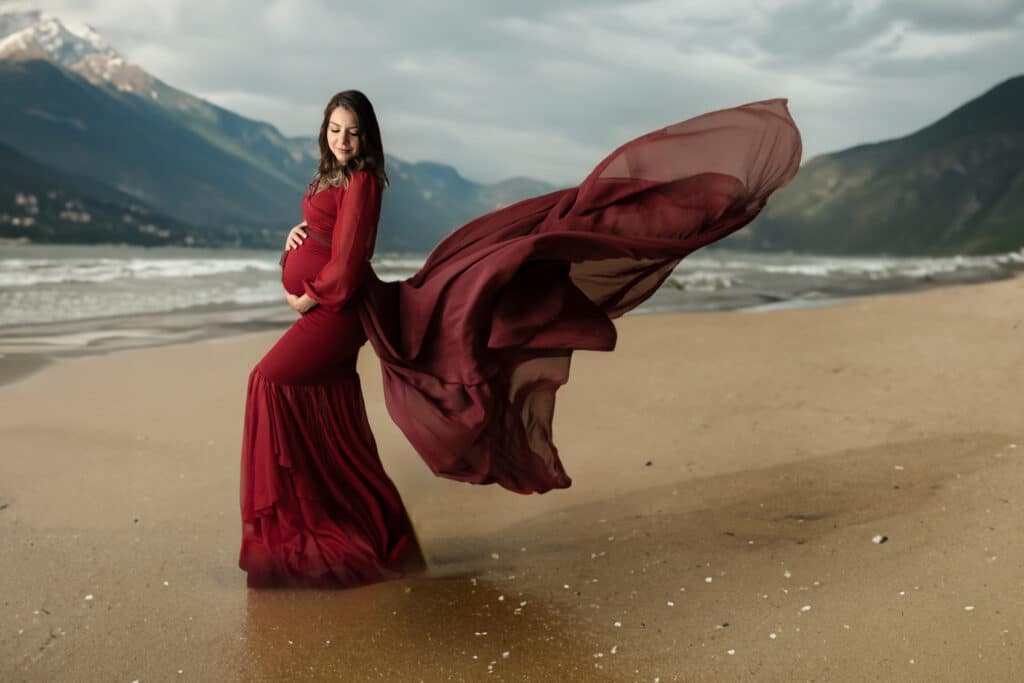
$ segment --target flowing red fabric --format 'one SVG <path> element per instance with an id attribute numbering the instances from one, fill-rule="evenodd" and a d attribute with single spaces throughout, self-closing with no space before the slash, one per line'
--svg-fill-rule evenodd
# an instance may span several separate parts
<path id="1" fill-rule="evenodd" d="M 572 349 L 613 350 L 617 338 L 613 321 L 651 296 L 684 256 L 749 224 L 772 194 L 796 175 L 802 151 L 800 135 L 781 98 L 709 113 L 647 134 L 621 146 L 604 159 L 580 186 L 529 199 L 482 216 L 453 232 L 433 250 L 422 269 L 406 281 L 385 283 L 370 272 L 358 309 L 363 328 L 381 362 L 387 411 L 431 469 L 440 476 L 478 484 L 496 483 L 518 493 L 542 492 L 571 485 L 553 440 L 552 427 L 556 390 L 568 380 Z"/>

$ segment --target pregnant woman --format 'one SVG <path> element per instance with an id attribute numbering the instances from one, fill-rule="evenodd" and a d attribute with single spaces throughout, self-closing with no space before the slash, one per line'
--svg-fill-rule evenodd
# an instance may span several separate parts
<path id="1" fill-rule="evenodd" d="M 333 97 L 325 109 L 319 140 L 322 161 L 302 203 L 304 222 L 289 234 L 282 276 L 288 302 L 301 316 L 250 374 L 242 449 L 241 500 L 243 535 L 239 562 L 251 586 L 289 585 L 350 586 L 387 579 L 425 566 L 420 548 L 397 490 L 384 472 L 368 424 L 355 363 L 358 350 L 368 339 L 382 365 L 385 403 L 392 418 L 436 475 L 474 483 L 495 483 L 518 493 L 538 493 L 571 485 L 551 436 L 556 389 L 567 381 L 572 350 L 613 350 L 617 336 L 613 321 L 651 296 L 684 256 L 745 226 L 761 211 L 770 194 L 796 176 L 801 153 L 800 135 L 781 98 L 706 114 L 644 135 L 615 149 L 578 187 L 557 191 L 491 212 L 454 231 L 433 250 L 422 268 L 407 281 L 383 283 L 370 267 L 386 176 L 380 132 L 371 104 L 361 92 L 347 91 Z"/>
<path id="2" fill-rule="evenodd" d="M 356 363 L 358 349 L 367 341 L 354 304 L 373 252 L 383 190 L 387 182 L 379 128 L 370 101 L 357 91 L 336 94 L 327 105 L 319 136 L 321 164 L 301 203 L 305 230 L 292 230 L 282 262 L 287 301 L 301 316 L 254 368 L 249 380 L 243 441 L 241 495 L 243 526 L 240 566 L 247 571 L 249 586 L 300 584 L 345 586 L 374 582 L 423 565 L 418 544 L 397 490 L 383 470 L 365 410 Z"/>

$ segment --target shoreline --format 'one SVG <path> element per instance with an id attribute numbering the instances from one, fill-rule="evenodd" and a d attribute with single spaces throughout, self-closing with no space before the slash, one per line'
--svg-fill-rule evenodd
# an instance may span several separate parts
<path id="1" fill-rule="evenodd" d="M 0 327 L 0 387 L 60 359 L 104 355 L 127 350 L 163 347 L 284 329 L 291 324 L 295 314 L 283 304 L 281 306 L 209 307 L 153 314 L 142 314 L 92 319 Z"/>
<path id="2" fill-rule="evenodd" d="M 58 359 L 102 355 L 130 349 L 153 348 L 286 329 L 296 317 L 283 303 L 279 305 L 258 304 L 248 305 L 216 304 L 157 313 L 144 313 L 65 321 L 0 326 L 0 386 L 27 376 Z M 639 316 L 700 315 L 722 313 L 763 313 L 804 310 L 847 305 L 866 299 L 915 294 L 936 289 L 976 286 L 1024 277 L 1024 269 L 1012 269 L 984 279 L 969 278 L 966 282 L 915 281 L 902 288 L 868 292 L 855 296 L 823 296 L 819 298 L 792 299 L 707 310 L 679 310 L 678 306 L 659 306 L 653 296 L 654 304 L 630 312 L 618 320 Z"/>

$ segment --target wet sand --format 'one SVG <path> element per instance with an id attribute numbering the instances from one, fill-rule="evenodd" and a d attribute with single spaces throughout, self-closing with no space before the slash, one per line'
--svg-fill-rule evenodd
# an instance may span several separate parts
<path id="1" fill-rule="evenodd" d="M 266 332 L 53 361 L 0 387 L 0 681 L 410 680 L 419 681 L 1017 680 L 1024 667 L 1024 427 L 1024 277 L 1007 281 L 872 298 L 831 307 L 789 311 L 631 316 L 619 321 L 619 348 L 613 353 L 576 353 L 571 382 L 560 391 L 554 433 L 574 486 L 541 496 L 521 496 L 493 487 L 475 487 L 433 477 L 385 415 L 376 360 L 366 346 L 359 361 L 370 417 L 387 468 L 403 495 L 432 566 L 427 574 L 350 591 L 250 591 L 237 567 L 239 441 L 246 374 L 278 335 Z"/>

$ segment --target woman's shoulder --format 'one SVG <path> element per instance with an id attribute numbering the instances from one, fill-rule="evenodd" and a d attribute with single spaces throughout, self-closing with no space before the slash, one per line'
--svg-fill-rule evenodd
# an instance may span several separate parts
<path id="1" fill-rule="evenodd" d="M 336 197 L 342 202 L 344 196 L 351 194 L 369 201 L 379 201 L 381 193 L 381 189 L 380 181 L 376 174 L 370 170 L 364 169 L 360 169 L 352 172 L 352 173 Z"/>
<path id="2" fill-rule="evenodd" d="M 377 194 L 380 190 L 380 181 L 376 174 L 369 170 L 361 169 L 352 172 L 350 176 L 345 181 L 329 184 L 312 192 L 307 191 L 304 200 L 314 202 L 329 198 L 339 201 L 350 191 L 354 189 L 360 194 L 367 192 Z"/>
<path id="3" fill-rule="evenodd" d="M 348 180 L 346 187 L 349 188 L 354 186 L 368 184 L 374 186 L 379 185 L 379 180 L 376 174 L 367 169 L 360 169 L 352 172 L 352 173 Z"/>

